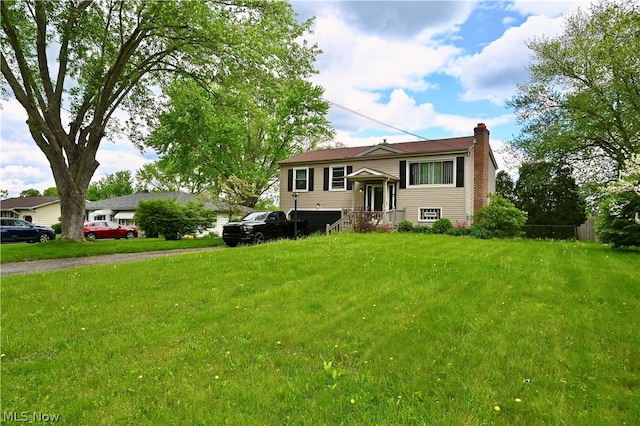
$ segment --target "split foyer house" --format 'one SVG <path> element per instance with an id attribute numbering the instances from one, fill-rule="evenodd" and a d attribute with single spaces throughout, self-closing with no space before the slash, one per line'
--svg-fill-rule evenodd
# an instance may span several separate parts
<path id="1" fill-rule="evenodd" d="M 329 229 L 331 225 L 337 228 L 341 222 L 345 223 L 359 210 L 372 211 L 378 221 L 394 225 L 406 219 L 416 225 L 428 225 L 441 218 L 447 218 L 454 222 L 470 222 L 474 213 L 487 204 L 487 195 L 495 191 L 495 177 L 497 165 L 489 143 L 489 131 L 484 123 L 478 123 L 472 136 L 402 143 L 384 143 L 372 146 L 340 148 L 312 151 L 291 157 L 280 162 L 280 206 L 292 219 L 295 206 L 298 219 L 307 219 L 313 231 Z"/>

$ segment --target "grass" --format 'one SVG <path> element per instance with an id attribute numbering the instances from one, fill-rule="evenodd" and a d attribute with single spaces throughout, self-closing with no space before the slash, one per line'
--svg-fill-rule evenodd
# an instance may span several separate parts
<path id="1" fill-rule="evenodd" d="M 637 252 L 617 252 L 604 245 L 520 240 L 502 241 L 415 234 L 344 234 L 120 264 L 86 267 L 37 275 L 15 276 L 2 279 L 2 411 L 52 413 L 68 424 L 394 424 L 462 425 L 561 424 L 640 424 L 640 258 Z"/>
<path id="2" fill-rule="evenodd" d="M 89 240 L 81 242 L 62 241 L 58 239 L 44 243 L 31 244 L 25 243 L 9 243 L 1 245 L 1 263 L 17 262 L 35 260 L 82 257 L 120 253 L 132 253 L 167 250 L 210 247 L 224 244 L 221 238 L 209 238 L 183 239 L 175 241 L 169 241 L 159 238 L 138 238 L 130 240 L 122 239 Z"/>

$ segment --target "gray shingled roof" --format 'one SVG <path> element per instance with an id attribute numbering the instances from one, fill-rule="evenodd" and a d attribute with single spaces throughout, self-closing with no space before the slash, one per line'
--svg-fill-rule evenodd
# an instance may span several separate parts
<path id="1" fill-rule="evenodd" d="M 59 196 L 36 196 L 34 197 L 18 197 L 6 199 L 0 201 L 0 209 L 3 210 L 22 209 L 26 209 L 35 208 L 54 203 L 59 202 Z"/>
<path id="2" fill-rule="evenodd" d="M 90 211 L 107 209 L 117 211 L 131 211 L 136 210 L 140 201 L 154 199 L 169 199 L 174 198 L 180 203 L 185 203 L 190 200 L 197 201 L 200 199 L 195 195 L 182 192 L 149 192 L 147 193 L 137 193 L 109 199 L 95 201 L 86 203 L 86 210 Z M 229 211 L 229 206 L 223 202 L 217 201 L 215 202 L 204 202 L 205 206 L 215 211 Z M 252 210 L 245 207 L 246 212 Z"/>
<path id="3" fill-rule="evenodd" d="M 473 146 L 474 136 L 461 137 L 433 140 L 399 143 L 388 143 L 359 147 L 353 147 L 330 149 L 311 151 L 291 157 L 281 161 L 280 164 L 315 162 L 339 160 L 345 160 L 358 157 L 375 148 L 389 148 L 389 155 L 400 156 L 428 153 L 430 154 L 442 152 L 448 152 L 466 150 Z"/>

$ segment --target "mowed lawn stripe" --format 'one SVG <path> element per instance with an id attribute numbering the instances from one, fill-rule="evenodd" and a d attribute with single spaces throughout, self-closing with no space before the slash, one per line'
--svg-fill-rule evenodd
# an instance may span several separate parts
<path id="1" fill-rule="evenodd" d="M 640 258 L 637 252 L 619 252 L 597 244 L 519 240 L 494 240 L 394 233 L 390 234 L 344 234 L 210 252 L 201 252 L 131 263 L 86 267 L 37 275 L 8 277 L 2 280 L 2 410 L 59 413 L 65 422 L 80 424 L 275 424 L 527 424 L 531 423 L 630 424 L 640 422 L 640 335 Z"/>

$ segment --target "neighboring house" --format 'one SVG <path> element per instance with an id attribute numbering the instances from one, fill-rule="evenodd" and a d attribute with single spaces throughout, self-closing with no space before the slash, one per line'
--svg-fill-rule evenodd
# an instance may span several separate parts
<path id="1" fill-rule="evenodd" d="M 116 222 L 122 225 L 135 225 L 134 220 L 134 215 L 140 201 L 155 199 L 175 199 L 182 204 L 188 201 L 199 201 L 198 196 L 182 192 L 143 192 L 109 199 L 95 201 L 86 203 L 87 216 L 88 220 L 107 220 Z M 220 202 L 204 202 L 205 206 L 216 212 L 217 218 L 215 226 L 206 231 L 222 235 L 222 226 L 229 221 L 229 207 L 226 203 Z M 248 208 L 243 208 L 243 211 L 247 213 L 253 210 Z"/>
<path id="2" fill-rule="evenodd" d="M 475 129 L 473 136 L 392 144 L 384 143 L 372 146 L 342 148 L 312 151 L 280 161 L 280 206 L 292 219 L 295 202 L 293 195 L 297 193 L 297 219 L 308 219 L 312 231 L 323 230 L 330 224 L 348 223 L 353 211 L 362 210 L 373 211 L 380 222 L 394 225 L 406 219 L 416 225 L 429 225 L 441 218 L 447 218 L 454 222 L 470 223 L 474 213 L 488 203 L 487 194 L 495 191 L 495 174 L 497 165 L 489 143 L 489 131 L 484 123 L 479 123 Z"/>
<path id="3" fill-rule="evenodd" d="M 19 197 L 6 199 L 0 201 L 0 217 L 6 217 L 23 219 L 36 225 L 49 226 L 60 222 L 60 218 L 61 214 L 59 196 L 36 196 L 34 197 Z"/>

